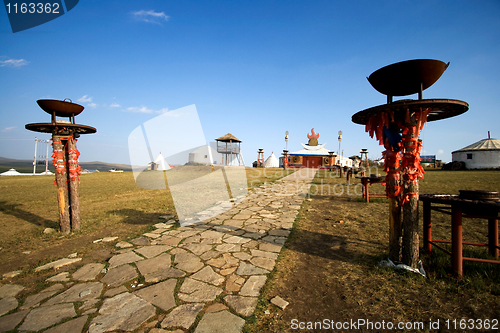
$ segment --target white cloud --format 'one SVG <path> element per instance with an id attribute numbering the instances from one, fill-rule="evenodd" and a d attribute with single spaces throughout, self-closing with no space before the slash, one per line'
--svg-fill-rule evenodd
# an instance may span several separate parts
<path id="1" fill-rule="evenodd" d="M 16 128 L 16 126 L 11 126 L 13 127 L 7 127 L 1 130 L 3 132 L 8 132 Z"/>
<path id="2" fill-rule="evenodd" d="M 134 18 L 140 21 L 157 24 L 161 25 L 161 22 L 168 21 L 169 17 L 163 12 L 156 12 L 153 10 L 139 10 L 141 11 L 131 12 L 134 17 Z"/>
<path id="3" fill-rule="evenodd" d="M 141 113 L 152 113 L 153 111 L 144 106 L 140 107 L 128 107 L 126 110 L 130 112 Z"/>
<path id="4" fill-rule="evenodd" d="M 87 103 L 86 107 L 95 108 L 97 107 L 97 104 L 91 101 L 93 97 L 89 97 L 88 95 L 85 95 L 83 96 L 77 100 L 78 102 L 83 103 Z"/>
<path id="5" fill-rule="evenodd" d="M 144 106 L 140 106 L 142 107 L 129 107 L 125 110 L 129 112 L 142 113 L 147 113 L 149 114 L 154 113 L 161 114 L 165 113 L 169 111 L 168 108 L 164 108 L 157 110 L 153 110 L 148 108 Z"/>
<path id="6" fill-rule="evenodd" d="M 440 149 L 437 151 L 437 154 L 443 154 L 444 152 L 444 150 Z"/>
<path id="7" fill-rule="evenodd" d="M 113 108 L 118 107 L 122 107 L 117 103 L 113 103 L 109 106 Z"/>
<path id="8" fill-rule="evenodd" d="M 86 102 L 90 102 L 92 101 L 92 97 L 88 97 L 88 95 L 85 95 L 76 101 L 84 103 Z"/>
<path id="9" fill-rule="evenodd" d="M 4 66 L 11 67 L 19 67 L 29 64 L 27 63 L 29 62 L 24 59 L 9 59 L 7 60 L 0 60 L 0 67 L 6 67 Z"/>

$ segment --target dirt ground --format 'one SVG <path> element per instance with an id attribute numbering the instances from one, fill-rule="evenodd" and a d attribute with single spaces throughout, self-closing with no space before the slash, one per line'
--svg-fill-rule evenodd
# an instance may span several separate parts
<path id="1" fill-rule="evenodd" d="M 444 278 L 434 271 L 432 259 L 422 254 L 424 265 L 429 269 L 427 278 L 411 273 L 403 273 L 377 267 L 378 263 L 387 256 L 388 240 L 387 203 L 383 200 L 367 204 L 355 196 L 317 196 L 306 200 L 285 249 L 282 253 L 271 281 L 267 284 L 253 322 L 245 328 L 247 332 L 317 332 L 332 329 L 334 325 L 345 325 L 339 331 L 369 332 L 385 331 L 367 323 L 391 323 L 396 327 L 401 321 L 406 329 L 396 331 L 428 331 L 430 325 L 429 320 L 440 321 L 440 329 L 431 331 L 447 331 L 445 320 L 462 319 L 500 319 L 500 289 L 483 286 L 476 288 L 471 286 L 470 280 L 454 281 L 447 266 Z M 269 302 L 275 295 L 291 302 L 283 311 Z M 481 268 L 493 276 L 493 284 L 500 282 L 497 264 Z M 439 265 L 449 264 L 449 257 L 445 257 Z M 308 323 L 312 329 L 307 329 Z"/>

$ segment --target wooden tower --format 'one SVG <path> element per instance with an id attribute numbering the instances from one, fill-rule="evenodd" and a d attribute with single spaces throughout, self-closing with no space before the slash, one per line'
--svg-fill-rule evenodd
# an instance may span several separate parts
<path id="1" fill-rule="evenodd" d="M 241 141 L 235 137 L 230 133 L 227 134 L 217 139 L 216 138 L 217 144 L 217 152 L 223 155 L 223 160 L 222 165 L 233 165 L 233 160 L 237 159 L 239 166 L 244 165 L 243 159 L 241 153 Z"/>
<path id="2" fill-rule="evenodd" d="M 258 151 L 257 167 L 264 167 L 264 149 L 260 148 Z"/>

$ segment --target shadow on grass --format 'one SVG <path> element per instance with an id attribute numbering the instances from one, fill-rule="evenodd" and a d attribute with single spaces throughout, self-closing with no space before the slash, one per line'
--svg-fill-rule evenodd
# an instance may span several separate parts
<path id="1" fill-rule="evenodd" d="M 107 212 L 108 215 L 117 215 L 123 217 L 123 223 L 135 225 L 152 225 L 162 221 L 159 221 L 160 216 L 168 214 L 162 213 L 145 213 L 141 211 L 134 209 L 120 209 L 118 210 L 112 210 Z"/>
<path id="2" fill-rule="evenodd" d="M 300 229 L 294 229 L 287 243 L 287 248 L 290 250 L 327 259 L 340 260 L 349 263 L 361 263 L 360 259 L 365 262 L 376 262 L 380 257 L 379 253 L 369 254 L 365 254 L 360 258 L 359 253 L 349 250 L 349 247 L 355 246 L 370 246 L 379 247 L 381 243 L 338 235 L 327 234 Z"/>
<path id="3" fill-rule="evenodd" d="M 59 227 L 59 222 L 57 221 L 49 220 L 41 217 L 28 211 L 19 208 L 20 204 L 9 204 L 5 201 L 0 201 L 0 212 L 6 214 L 11 215 L 15 217 L 38 226 L 47 227 L 58 229 Z"/>

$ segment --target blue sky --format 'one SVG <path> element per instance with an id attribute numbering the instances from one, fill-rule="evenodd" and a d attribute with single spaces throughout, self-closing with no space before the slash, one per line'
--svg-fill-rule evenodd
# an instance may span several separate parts
<path id="1" fill-rule="evenodd" d="M 500 140 L 500 118 L 498 99 L 500 88 L 500 1 L 495 1 L 122 1 L 82 0 L 72 11 L 52 21 L 28 30 L 12 33 L 5 8 L 0 8 L 0 156 L 21 159 L 32 159 L 35 136 L 47 140 L 48 135 L 26 131 L 24 124 L 49 121 L 49 117 L 35 102 L 40 98 L 69 99 L 86 107 L 76 119 L 78 123 L 97 127 L 98 133 L 81 137 L 78 143 L 82 162 L 95 161 L 130 163 L 127 138 L 136 127 L 166 111 L 195 104 L 207 142 L 230 132 L 241 140 L 245 164 L 250 165 L 257 157 L 257 150 L 264 147 L 266 158 L 271 152 L 280 153 L 285 147 L 285 131 L 289 131 L 289 151 L 299 150 L 313 127 L 329 150 L 338 150 L 337 131 L 343 130 L 342 149 L 347 156 L 357 154 L 361 148 L 368 148 L 370 158 L 380 158 L 383 148 L 364 131 L 364 127 L 351 122 L 351 116 L 358 111 L 386 102 L 386 97 L 373 89 L 366 79 L 372 72 L 388 64 L 410 59 L 429 58 L 451 63 L 441 78 L 423 94 L 424 98 L 447 98 L 463 100 L 470 104 L 470 111 L 457 117 L 429 123 L 422 133 L 425 155 L 434 154 L 444 161 L 451 161 L 451 152 L 487 137 L 487 131 Z"/>

